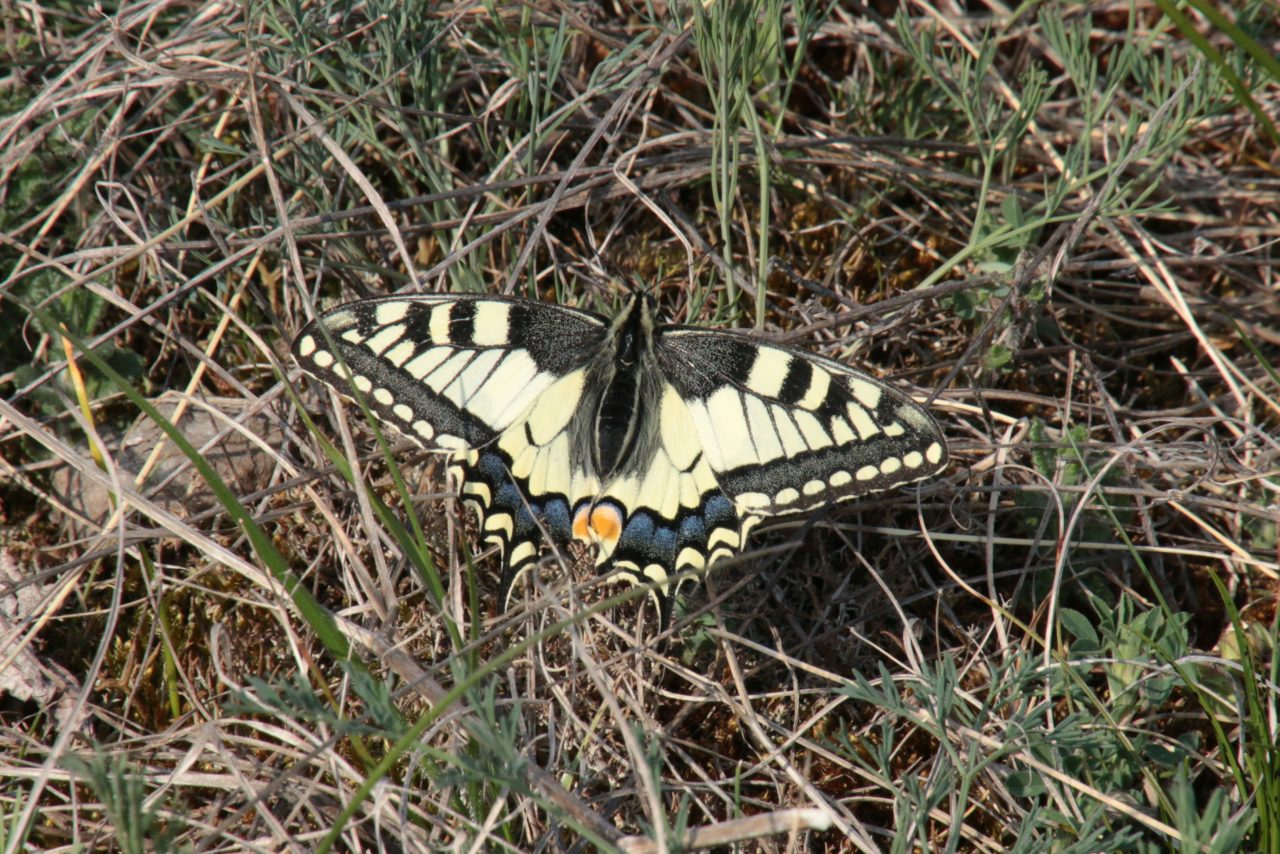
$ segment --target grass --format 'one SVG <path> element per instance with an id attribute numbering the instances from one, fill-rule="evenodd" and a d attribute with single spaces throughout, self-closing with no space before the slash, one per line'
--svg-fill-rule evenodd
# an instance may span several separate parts
<path id="1" fill-rule="evenodd" d="M 892 19 L 814 4 L 754 2 L 629 6 L 625 18 L 584 6 L 322 2 L 17 4 L 5 27 L 0 212 L 0 606 L 0 848 L 217 850 L 336 849 L 601 850 L 1026 851 L 1280 850 L 1276 619 L 1280 324 L 1276 287 L 1274 7 L 1257 1 L 1226 15 L 1208 3 L 960 16 L 919 3 Z M 415 289 L 515 293 L 608 311 L 625 295 L 617 277 L 644 283 L 675 322 L 752 327 L 914 387 L 946 427 L 954 465 L 936 482 L 805 518 L 777 519 L 686 598 L 665 638 L 641 594 L 600 587 L 581 554 L 550 561 L 504 612 L 496 601 L 498 569 L 443 481 L 443 465 L 298 376 L 287 343 L 317 309 L 358 297 Z"/>

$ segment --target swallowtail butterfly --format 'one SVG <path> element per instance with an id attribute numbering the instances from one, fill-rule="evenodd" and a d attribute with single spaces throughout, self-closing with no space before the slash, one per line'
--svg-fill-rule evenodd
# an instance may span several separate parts
<path id="1" fill-rule="evenodd" d="M 947 463 L 946 443 L 936 422 L 902 391 L 830 359 L 729 332 L 657 323 L 655 302 L 650 295 L 635 292 L 613 320 L 586 311 L 541 302 L 476 295 L 397 296 L 349 303 L 324 313 L 299 333 L 291 349 L 302 369 L 350 396 L 355 388 L 376 415 L 426 448 L 449 452 L 449 479 L 481 517 L 484 539 L 500 548 L 504 558 L 503 601 L 517 575 L 533 563 L 546 536 L 559 545 L 574 539 L 596 545 L 599 572 L 637 582 L 660 582 L 663 621 L 669 613 L 672 576 L 686 570 L 703 570 L 742 548 L 749 529 L 764 516 L 804 511 L 931 477 Z"/>

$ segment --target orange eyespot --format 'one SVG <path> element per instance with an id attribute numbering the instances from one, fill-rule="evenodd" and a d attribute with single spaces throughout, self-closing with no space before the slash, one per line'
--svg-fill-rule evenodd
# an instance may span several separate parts
<path id="1" fill-rule="evenodd" d="M 583 505 L 576 510 L 572 526 L 573 535 L 575 539 L 586 542 L 590 542 L 588 527 L 589 525 L 590 505 Z"/>
<path id="2" fill-rule="evenodd" d="M 591 527 L 600 541 L 611 543 L 618 539 L 622 530 L 622 517 L 616 508 L 608 505 L 602 505 L 593 509 L 591 516 Z"/>
<path id="3" fill-rule="evenodd" d="M 619 509 L 611 504 L 604 504 L 593 506 L 583 504 L 575 513 L 572 529 L 575 538 L 584 542 L 612 544 L 620 537 L 623 525 L 623 519 Z"/>

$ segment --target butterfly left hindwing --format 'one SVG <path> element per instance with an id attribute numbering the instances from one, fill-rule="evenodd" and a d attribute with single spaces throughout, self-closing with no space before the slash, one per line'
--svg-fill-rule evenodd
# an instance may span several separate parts
<path id="1" fill-rule="evenodd" d="M 515 576 L 536 559 L 542 541 L 594 543 L 601 572 L 635 581 L 654 581 L 670 594 L 669 577 L 686 570 L 701 570 L 741 549 L 749 527 L 765 515 L 800 511 L 930 477 L 946 465 L 945 441 L 931 417 L 901 391 L 829 359 L 739 335 L 687 327 L 657 325 L 652 297 L 635 293 L 613 321 L 580 310 L 523 300 L 474 296 L 427 295 L 359 301 L 326 312 L 300 332 L 292 352 L 305 370 L 346 394 L 364 398 L 377 416 L 427 448 L 450 451 L 450 479 L 481 516 L 485 539 L 503 550 L 504 593 Z M 660 597 L 665 621 L 670 597 Z"/>
<path id="2" fill-rule="evenodd" d="M 563 442 L 546 441 L 530 461 L 511 451 L 512 440 L 503 448 L 500 437 L 554 439 L 559 414 L 577 410 L 580 394 L 575 386 L 585 354 L 604 340 L 606 324 L 591 313 L 529 301 L 466 295 L 419 295 L 358 301 L 326 311 L 299 333 L 291 350 L 303 369 L 349 396 L 363 399 L 382 423 L 390 425 L 425 448 L 450 452 L 449 473 L 455 487 L 480 512 L 485 540 L 502 549 L 506 580 L 535 557 L 544 531 L 558 544 L 570 538 L 566 516 L 572 480 Z"/>

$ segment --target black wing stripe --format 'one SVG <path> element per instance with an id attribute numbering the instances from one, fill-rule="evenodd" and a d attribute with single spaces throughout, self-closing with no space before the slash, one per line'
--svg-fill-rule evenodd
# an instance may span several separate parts
<path id="1" fill-rule="evenodd" d="M 808 394 L 813 383 L 814 371 L 813 365 L 805 359 L 793 356 L 789 360 L 786 373 L 776 398 L 782 403 L 791 406 L 798 404 Z"/>
<path id="2" fill-rule="evenodd" d="M 468 347 L 473 346 L 475 338 L 476 300 L 467 300 L 452 304 L 449 315 L 448 326 L 450 343 L 460 347 Z M 507 337 L 504 330 L 503 338 Z"/>

